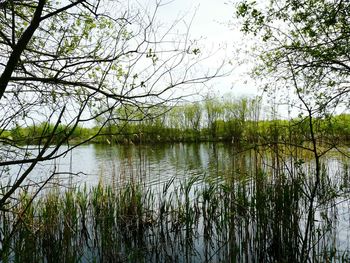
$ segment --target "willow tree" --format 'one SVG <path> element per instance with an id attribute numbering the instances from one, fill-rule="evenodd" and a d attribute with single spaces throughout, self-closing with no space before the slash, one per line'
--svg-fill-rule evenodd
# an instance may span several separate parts
<path id="1" fill-rule="evenodd" d="M 208 138 L 212 140 L 217 140 L 218 130 L 218 122 L 223 118 L 221 118 L 224 111 L 223 108 L 222 104 L 220 103 L 218 99 L 210 94 L 208 94 L 204 102 L 204 107 L 206 118 L 206 122 L 208 129 Z"/>
<path id="2" fill-rule="evenodd" d="M 198 102 L 194 102 L 194 103 L 186 105 L 185 105 L 183 109 L 184 113 L 185 129 L 189 131 L 193 131 L 191 135 L 191 139 L 195 141 L 199 141 L 200 139 L 200 131 L 201 127 L 202 111 L 201 106 Z"/>
<path id="3" fill-rule="evenodd" d="M 196 68 L 197 62 L 205 59 L 203 54 L 199 53 L 194 41 L 190 41 L 188 25 L 182 34 L 175 26 L 184 20 L 175 21 L 167 27 L 157 20 L 157 11 L 167 5 L 155 0 L 154 5 L 143 7 L 131 1 L 69 0 L 56 1 L 50 0 L 1 0 L 0 6 L 0 133 L 2 146 L 0 156 L 1 181 L 0 210 L 7 210 L 6 205 L 20 187 L 24 185 L 38 163 L 61 157 L 78 145 L 69 145 L 69 138 L 77 126 L 86 124 L 98 118 L 105 120 L 101 123 L 101 129 L 108 123 L 118 120 L 118 111 L 113 109 L 128 106 L 136 107 L 142 112 L 150 108 L 179 98 L 184 93 L 176 93 L 176 88 L 185 85 L 195 85 L 210 79 L 218 74 L 218 70 L 201 74 Z M 27 146 L 5 134 L 12 127 L 34 126 L 39 123 L 47 123 L 41 135 L 34 139 L 39 145 Z M 38 192 L 56 173 L 55 166 L 38 184 Z M 96 131 L 90 139 L 98 136 L 100 131 Z M 63 123 L 64 129 L 57 129 Z M 53 137 L 61 139 L 53 141 Z M 62 148 L 63 143 L 68 145 Z"/>
<path id="4" fill-rule="evenodd" d="M 307 195 L 310 201 L 308 206 L 307 221 L 302 238 L 302 244 L 299 262 L 306 262 L 308 258 L 308 252 L 311 248 L 310 237 L 312 232 L 315 209 L 314 205 L 321 178 L 321 168 L 320 157 L 333 148 L 338 148 L 338 142 L 326 131 L 322 129 L 321 122 L 328 122 L 332 126 L 333 115 L 349 108 L 350 80 L 350 2 L 341 0 L 272 0 L 268 2 L 242 1 L 237 7 L 237 14 L 242 20 L 242 30 L 253 35 L 264 43 L 259 56 L 261 62 L 256 71 L 259 76 L 268 76 L 270 81 L 266 86 L 265 90 L 273 96 L 278 90 L 282 90 L 282 103 L 287 103 L 299 112 L 299 120 L 296 124 L 307 125 L 307 130 L 302 134 L 298 133 L 305 143 L 297 145 L 309 151 L 314 155 L 314 184 L 308 188 Z M 293 140 L 288 143 L 293 145 Z M 289 92 L 290 96 L 284 96 Z"/>

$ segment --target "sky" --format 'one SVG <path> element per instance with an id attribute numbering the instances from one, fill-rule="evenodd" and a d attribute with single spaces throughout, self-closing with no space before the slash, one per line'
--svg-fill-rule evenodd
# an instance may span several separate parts
<path id="1" fill-rule="evenodd" d="M 230 92 L 234 97 L 259 95 L 259 93 L 255 85 L 248 75 L 252 66 L 246 61 L 248 56 L 244 53 L 247 50 L 245 38 L 239 29 L 239 25 L 235 23 L 235 6 L 234 1 L 226 0 L 163 0 L 164 5 L 159 9 L 158 20 L 169 24 L 179 18 L 184 16 L 184 23 L 189 24 L 192 18 L 190 33 L 192 39 L 199 39 L 206 50 L 204 52 L 215 54 L 207 61 L 207 65 L 218 65 L 222 61 L 231 62 L 224 70 L 232 72 L 226 77 L 216 79 L 207 84 L 207 88 L 211 92 L 222 96 Z M 153 6 L 156 0 L 143 0 L 138 2 L 142 5 Z"/>

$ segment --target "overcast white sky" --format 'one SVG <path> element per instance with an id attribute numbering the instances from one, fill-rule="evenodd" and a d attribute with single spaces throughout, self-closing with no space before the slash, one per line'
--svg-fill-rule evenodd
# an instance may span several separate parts
<path id="1" fill-rule="evenodd" d="M 244 40 L 238 26 L 233 26 L 235 11 L 235 5 L 229 0 L 162 0 L 166 4 L 160 8 L 158 15 L 158 20 L 170 24 L 175 20 L 185 15 L 185 20 L 188 24 L 192 17 L 194 18 L 191 27 L 191 38 L 196 39 L 201 38 L 208 51 L 216 52 L 212 59 L 207 62 L 211 64 L 219 63 L 223 59 L 232 61 L 232 66 L 230 66 L 233 71 L 228 77 L 217 79 L 209 84 L 211 90 L 222 95 L 229 92 L 235 96 L 254 95 L 259 93 L 247 74 L 250 70 L 246 63 L 240 66 L 237 65 L 239 60 L 244 60 L 246 56 L 241 49 L 245 49 L 246 40 Z M 139 0 L 140 5 L 154 5 L 157 0 Z"/>

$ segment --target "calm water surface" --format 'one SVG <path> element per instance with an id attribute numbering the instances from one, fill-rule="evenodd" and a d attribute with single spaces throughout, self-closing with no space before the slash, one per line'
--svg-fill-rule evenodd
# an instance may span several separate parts
<path id="1" fill-rule="evenodd" d="M 276 175 L 274 170 L 278 165 L 287 175 L 295 170 L 295 158 L 286 158 L 278 163 L 272 160 L 271 156 L 263 152 L 256 153 L 252 151 L 241 154 L 236 154 L 237 150 L 230 144 L 220 144 L 202 143 L 200 144 L 175 144 L 153 145 L 116 145 L 112 146 L 100 145 L 86 145 L 75 148 L 64 157 L 51 161 L 40 163 L 31 174 L 30 180 L 44 180 L 54 173 L 54 179 L 62 185 L 70 184 L 77 186 L 86 184 L 92 186 L 101 182 L 107 185 L 112 183 L 117 185 L 132 181 L 141 183 L 147 186 L 154 186 L 161 185 L 174 177 L 176 181 L 183 181 L 193 176 L 212 177 L 223 175 L 227 176 L 248 175 L 254 175 L 258 165 L 259 168 Z M 346 184 L 350 176 L 348 169 L 350 165 L 350 160 L 339 154 L 332 154 L 323 158 L 324 169 L 333 179 L 337 183 Z M 10 167 L 10 172 L 1 171 L 2 182 L 13 179 L 25 170 L 26 166 Z M 303 160 L 303 171 L 312 174 L 313 165 L 311 157 L 302 155 L 296 158 Z"/>
<path id="2" fill-rule="evenodd" d="M 39 176 L 43 179 L 54 171 L 57 175 L 54 177 L 63 184 L 70 183 L 77 185 L 87 184 L 88 185 L 95 185 L 100 181 L 106 184 L 121 184 L 132 181 L 141 183 L 147 186 L 155 186 L 160 185 L 174 177 L 180 181 L 192 176 L 211 174 L 218 169 L 223 169 L 229 164 L 231 148 L 220 145 L 215 146 L 211 144 L 175 144 L 173 145 L 158 145 L 154 146 L 150 145 L 145 146 L 125 145 L 106 146 L 98 145 L 87 145 L 78 147 L 64 157 L 57 160 L 39 165 L 36 170 L 35 176 Z"/>

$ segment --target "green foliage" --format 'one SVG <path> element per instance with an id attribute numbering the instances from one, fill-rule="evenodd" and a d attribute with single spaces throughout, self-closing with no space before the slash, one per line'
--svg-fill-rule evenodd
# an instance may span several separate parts
<path id="1" fill-rule="evenodd" d="M 49 141 L 51 145 L 52 144 L 57 144 L 61 142 L 65 143 L 66 141 L 67 134 L 71 134 L 69 135 L 70 141 L 76 143 L 87 139 L 92 135 L 92 130 L 87 128 L 80 127 L 76 127 L 72 128 L 68 126 L 61 124 L 54 130 L 55 125 L 53 124 L 44 122 L 37 125 L 30 126 L 26 127 L 22 127 L 16 124 L 16 126 L 9 131 L 3 134 L 2 136 L 11 140 L 16 144 L 26 144 L 30 145 L 37 144 L 44 144 Z"/>
<path id="2" fill-rule="evenodd" d="M 348 55 L 350 51 L 349 43 L 350 39 L 350 25 L 349 18 L 350 1 L 306 0 L 301 1 L 289 0 L 270 0 L 269 3 L 259 4 L 254 1 L 242 1 L 237 6 L 237 16 L 242 20 L 242 31 L 248 34 L 254 34 L 256 38 L 262 41 L 263 45 L 260 50 L 261 63 L 257 67 L 255 73 L 260 77 L 268 75 L 280 81 L 281 88 L 294 87 L 294 91 L 305 107 L 311 108 L 314 115 L 326 116 L 343 103 L 349 107 L 349 90 L 343 83 L 348 83 L 350 75 L 350 60 Z M 295 105 L 296 101 L 288 101 L 289 104 Z M 267 41 L 268 45 L 263 43 Z"/>

